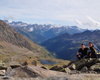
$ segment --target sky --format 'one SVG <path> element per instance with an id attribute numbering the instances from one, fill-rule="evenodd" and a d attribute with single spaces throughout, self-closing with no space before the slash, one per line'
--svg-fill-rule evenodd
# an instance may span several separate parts
<path id="1" fill-rule="evenodd" d="M 100 0 L 0 0 L 0 19 L 5 20 L 3 19 L 17 21 L 22 21 L 28 23 L 35 24 L 33 23 L 42 24 L 53 24 L 62 25 L 73 26 L 77 26 L 84 29 L 100 29 Z"/>

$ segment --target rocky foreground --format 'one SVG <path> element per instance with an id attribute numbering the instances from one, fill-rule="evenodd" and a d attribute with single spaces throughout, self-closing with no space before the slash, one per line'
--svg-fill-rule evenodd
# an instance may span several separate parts
<path id="1" fill-rule="evenodd" d="M 100 59 L 83 59 L 79 61 L 73 61 L 68 64 L 69 65 L 55 66 L 49 69 L 47 67 L 43 66 L 25 65 L 17 64 L 13 64 L 7 67 L 1 66 L 0 67 L 0 80 L 6 80 L 4 79 L 11 80 L 100 80 Z"/>

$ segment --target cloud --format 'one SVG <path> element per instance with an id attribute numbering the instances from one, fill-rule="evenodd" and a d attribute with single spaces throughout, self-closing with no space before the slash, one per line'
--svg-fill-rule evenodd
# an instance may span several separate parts
<path id="1" fill-rule="evenodd" d="M 61 24 L 63 25 L 64 22 L 64 25 L 66 21 L 66 25 L 69 25 L 75 23 L 76 20 L 77 24 L 86 25 L 91 25 L 87 23 L 86 24 L 87 20 L 85 23 L 85 19 L 87 15 L 88 15 L 94 18 L 94 19 L 92 19 L 89 17 L 87 17 L 89 21 L 89 23 L 92 22 L 92 24 L 97 25 L 99 25 L 100 17 L 99 19 L 100 9 L 100 0 L 1 0 L 0 5 L 0 14 L 1 18 L 5 18 L 3 17 L 5 16 L 9 18 L 9 16 L 16 17 L 15 20 L 20 20 L 29 22 L 31 21 L 36 22 L 34 21 L 38 19 L 37 23 L 39 23 L 39 21 L 42 21 L 43 23 L 47 22 L 51 22 L 55 23 L 55 22 L 52 21 L 56 21 L 56 23 L 56 25 L 58 20 L 58 24 Z M 98 21 L 98 22 L 92 21 L 95 19 L 97 19 L 96 21 Z M 59 22 L 60 20 L 60 23 Z"/>
<path id="2" fill-rule="evenodd" d="M 99 22 L 88 16 L 87 17 L 90 21 L 93 26 L 100 27 L 100 22 Z"/>
<path id="3" fill-rule="evenodd" d="M 16 18 L 12 16 L 8 16 L 3 18 L 5 19 L 3 20 L 9 20 L 16 19 Z"/>
<path id="4" fill-rule="evenodd" d="M 87 15 L 85 20 L 76 20 L 77 25 L 83 27 L 83 28 L 94 29 L 100 29 L 100 22 L 94 19 L 89 16 L 88 17 Z"/>
<path id="5" fill-rule="evenodd" d="M 83 26 L 83 23 L 81 21 L 77 20 L 76 19 L 76 23 L 81 26 Z"/>

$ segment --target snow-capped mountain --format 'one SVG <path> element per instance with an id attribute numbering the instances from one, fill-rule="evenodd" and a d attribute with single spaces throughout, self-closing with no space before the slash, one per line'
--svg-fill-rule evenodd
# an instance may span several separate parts
<path id="1" fill-rule="evenodd" d="M 76 26 L 66 26 L 56 25 L 46 24 L 42 25 L 36 24 L 28 24 L 20 21 L 18 22 L 13 21 L 3 20 L 6 22 L 10 25 L 14 27 L 16 30 L 22 34 L 23 34 L 29 38 L 37 43 L 40 43 L 45 41 L 56 36 L 60 35 L 64 33 L 74 34 L 75 33 L 79 33 L 84 31 L 84 29 L 79 28 Z"/>
<path id="2" fill-rule="evenodd" d="M 14 27 L 24 27 L 28 26 L 28 24 L 20 21 L 17 22 L 9 20 L 4 20 L 5 22 Z"/>

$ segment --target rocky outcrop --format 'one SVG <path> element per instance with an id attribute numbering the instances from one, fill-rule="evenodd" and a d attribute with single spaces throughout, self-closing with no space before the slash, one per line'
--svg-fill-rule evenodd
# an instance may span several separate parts
<path id="1" fill-rule="evenodd" d="M 35 72 L 28 69 L 24 67 L 20 67 L 12 69 L 8 74 L 7 72 L 7 76 L 12 77 L 25 78 L 29 78 L 40 77 L 40 75 L 39 75 Z"/>
<path id="2" fill-rule="evenodd" d="M 13 69 L 9 74 L 11 75 L 7 75 L 7 77 L 6 76 L 2 77 L 2 79 L 6 78 L 9 78 L 6 80 L 100 80 L 100 74 L 96 75 L 98 74 L 78 74 L 77 75 L 74 70 L 73 72 L 73 73 L 69 73 L 71 74 L 70 75 L 66 73 L 62 72 L 55 71 L 42 69 L 38 67 L 34 66 L 29 66 L 25 68 L 17 68 Z M 74 73 L 76 74 L 74 74 L 73 74 Z"/>
<path id="3" fill-rule="evenodd" d="M 44 69 L 40 67 L 36 66 L 30 66 L 26 65 L 28 66 L 22 66 L 14 68 L 9 68 L 11 69 L 7 70 L 5 75 L 2 74 L 2 76 L 5 76 L 1 78 L 3 79 L 7 79 L 6 78 L 9 80 L 23 80 L 21 79 L 26 80 L 92 80 L 90 79 L 95 80 L 99 80 L 100 78 L 100 74 L 96 74 L 92 72 L 93 73 L 86 73 L 85 71 L 87 70 L 87 67 L 85 66 L 80 70 L 82 71 L 75 70 L 71 70 L 71 69 L 67 67 L 68 68 L 64 68 L 66 72 L 62 72 L 46 69 Z M 85 72 L 85 74 L 83 74 L 84 72 Z M 91 67 L 93 67 L 92 65 Z M 83 70 L 83 73 L 82 72 Z"/>
<path id="4" fill-rule="evenodd" d="M 99 59 L 94 58 L 91 58 L 87 59 L 82 59 L 78 61 L 70 62 L 67 67 L 68 68 L 72 71 L 75 70 L 76 70 L 76 71 L 76 73 L 98 73 L 99 75 L 100 71 L 100 59 L 98 58 Z M 80 71 L 81 72 L 77 72 L 77 71 Z"/>
<path id="5" fill-rule="evenodd" d="M 76 74 L 87 73 L 85 74 L 89 73 L 98 74 L 100 73 L 100 59 L 98 58 L 99 59 L 93 58 L 95 59 L 83 59 L 75 61 L 70 62 L 68 65 L 56 66 L 51 67 L 50 70 L 58 71 L 61 72 L 65 72 L 70 75 L 71 74 Z"/>

